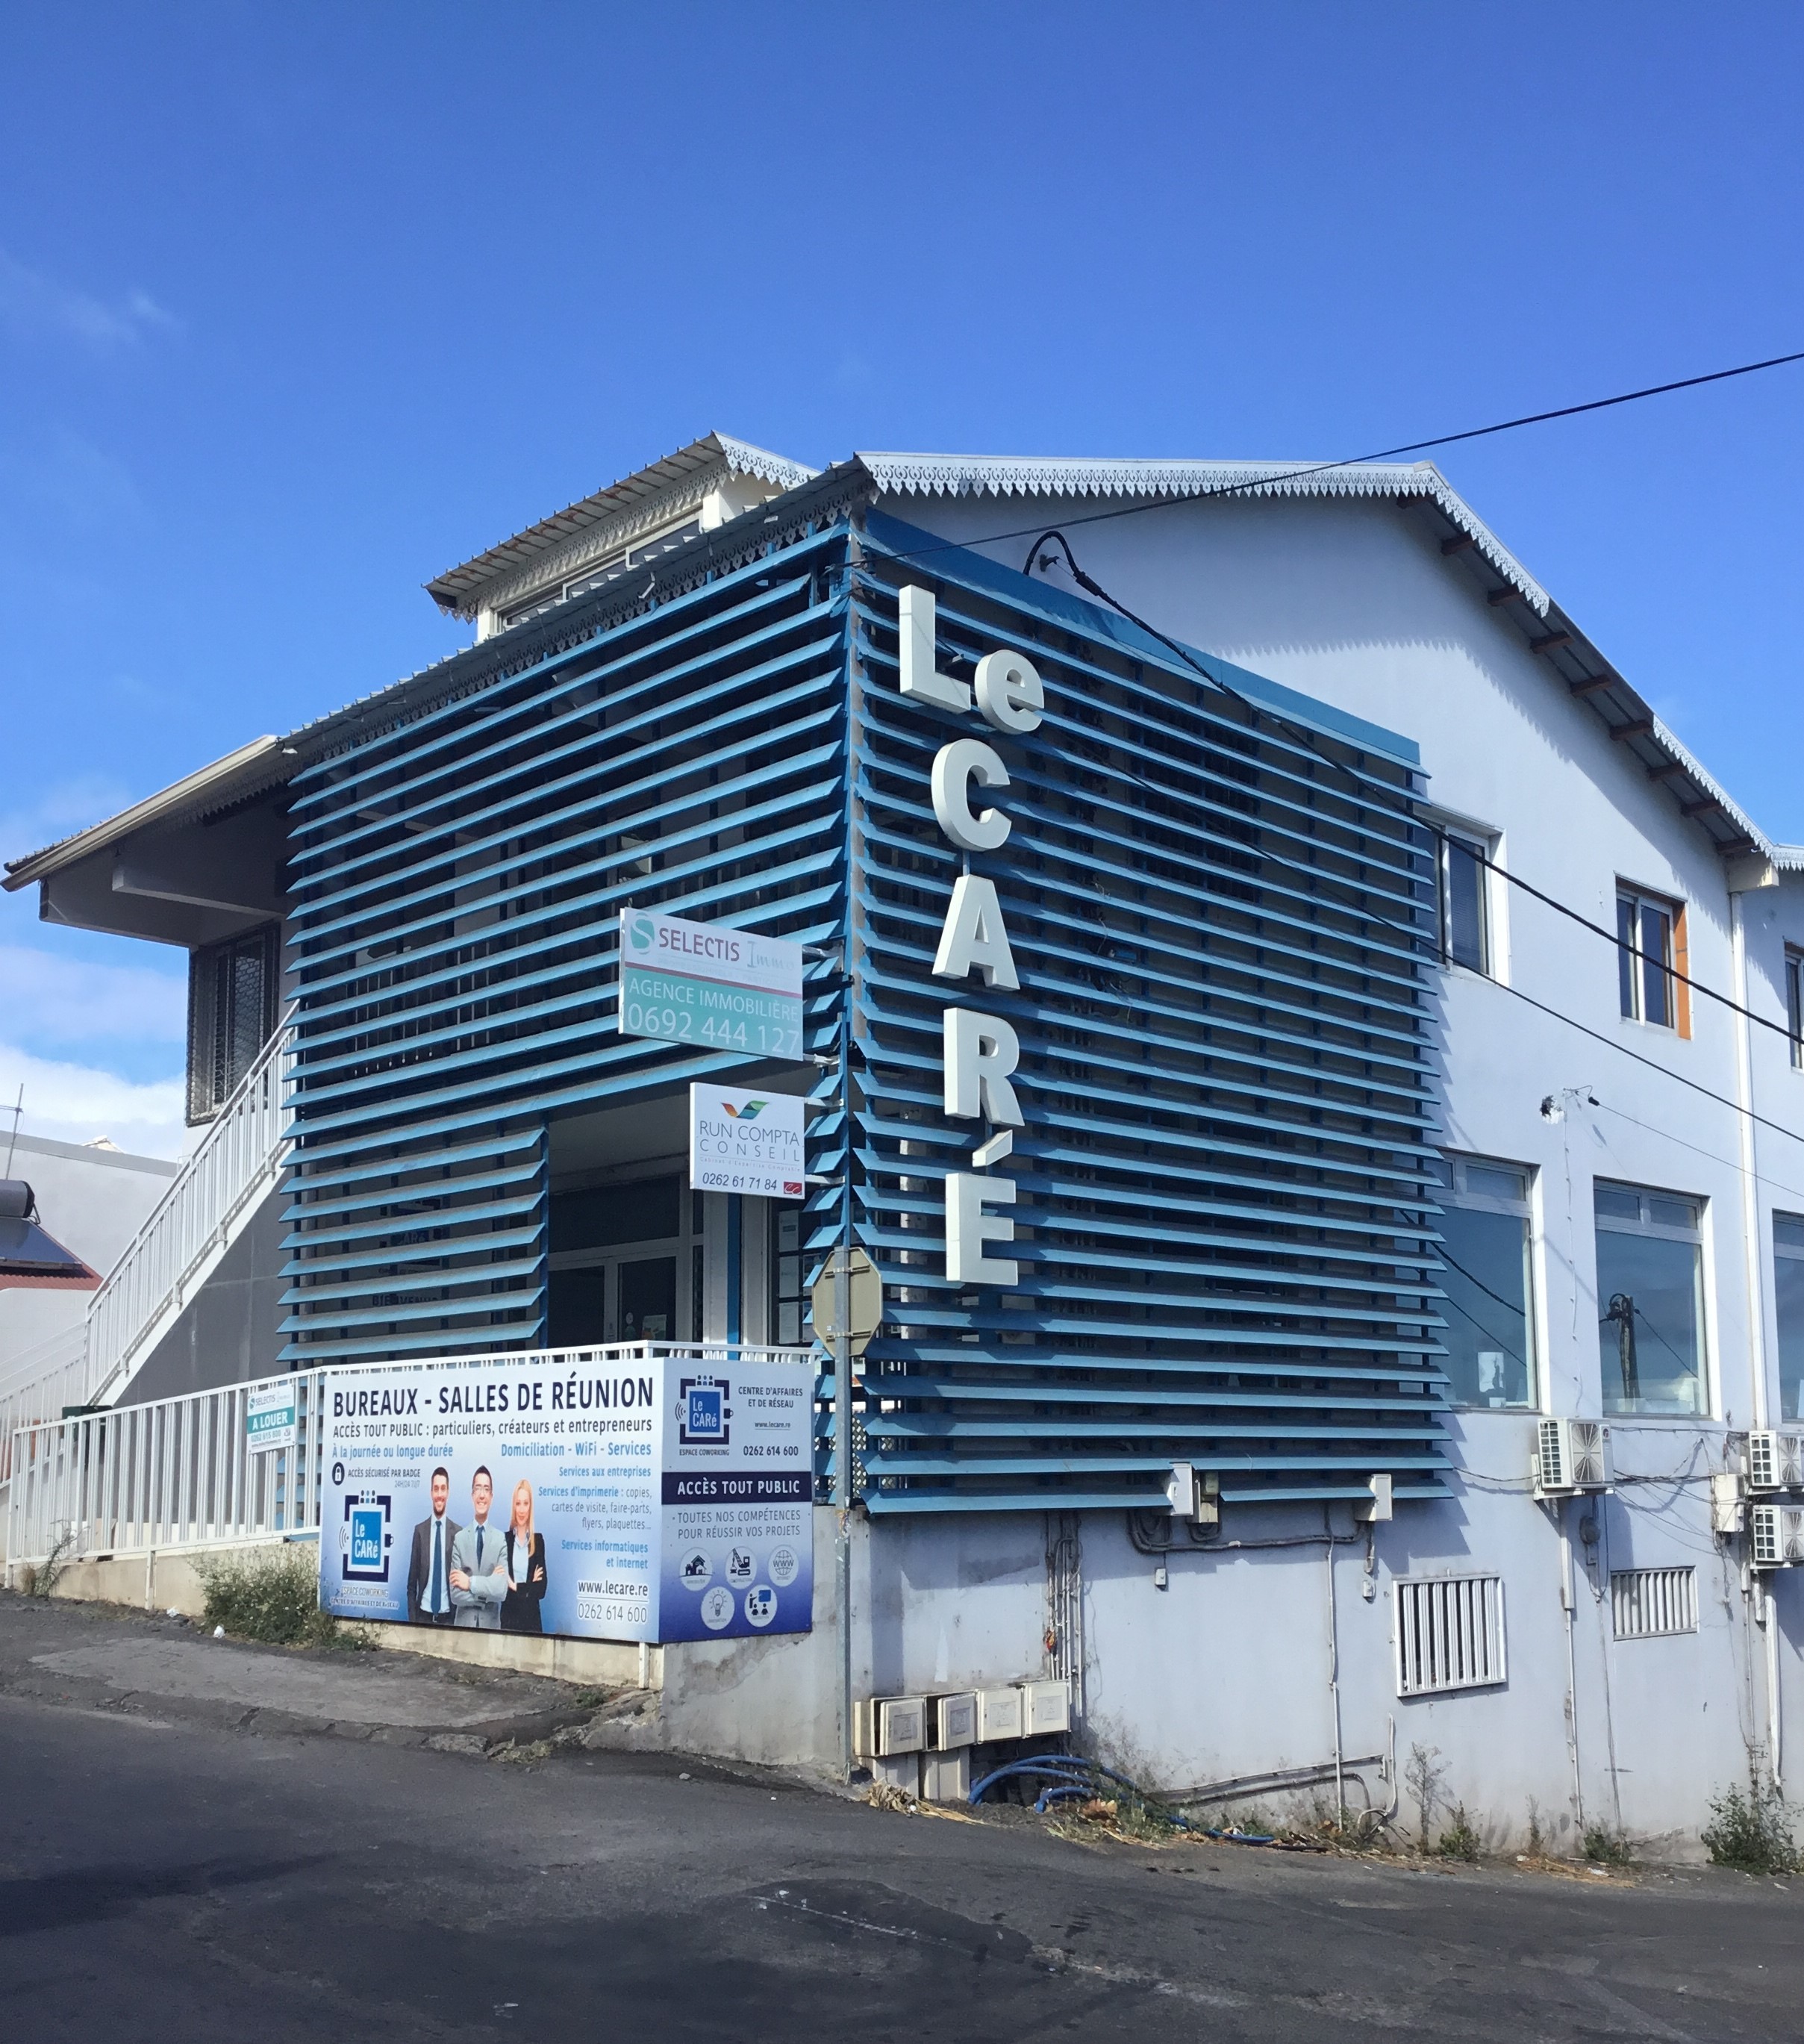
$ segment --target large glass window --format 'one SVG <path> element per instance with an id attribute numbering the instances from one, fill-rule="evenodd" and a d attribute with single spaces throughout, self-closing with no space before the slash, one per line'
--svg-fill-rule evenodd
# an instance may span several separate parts
<path id="1" fill-rule="evenodd" d="M 1617 904 L 1621 1013 L 1626 1017 L 1665 1028 L 1675 1026 L 1674 966 L 1674 912 L 1672 905 L 1619 888 Z"/>
<path id="2" fill-rule="evenodd" d="M 1440 1283 L 1445 1298 L 1446 1364 L 1453 1402 L 1469 1407 L 1526 1407 L 1536 1399 L 1530 1174 L 1525 1166 L 1469 1156 L 1450 1155 L 1441 1165 Z"/>
<path id="3" fill-rule="evenodd" d="M 1438 883 L 1442 959 L 1486 975 L 1491 971 L 1485 847 L 1477 841 L 1449 831 L 1440 834 Z"/>
<path id="4" fill-rule="evenodd" d="M 807 1286 L 810 1263 L 803 1247 L 803 1213 L 800 1206 L 772 1202 L 770 1209 L 773 1216 L 773 1252 L 771 1260 L 773 1341 L 784 1347 L 809 1344 L 812 1338 L 811 1299 Z"/>
<path id="5" fill-rule="evenodd" d="M 1689 1197 L 1599 1181 L 1594 1187 L 1601 1366 L 1604 1411 L 1608 1414 L 1697 1414 L 1705 1410 L 1706 1355 L 1701 1202 Z"/>
<path id="6" fill-rule="evenodd" d="M 1775 1213 L 1773 1223 L 1781 1418 L 1787 1421 L 1804 1420 L 1804 1216 Z"/>

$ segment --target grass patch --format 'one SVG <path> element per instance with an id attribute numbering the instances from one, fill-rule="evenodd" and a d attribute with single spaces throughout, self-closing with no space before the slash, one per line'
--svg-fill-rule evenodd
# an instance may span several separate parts
<path id="1" fill-rule="evenodd" d="M 313 1546 L 284 1544 L 240 1553 L 197 1557 L 194 1565 L 204 1592 L 203 1622 L 236 1638 L 277 1645 L 322 1646 L 348 1650 L 372 1650 L 376 1642 L 371 1628 L 360 1624 L 344 1625 L 318 1606 L 317 1557 Z"/>
<path id="2" fill-rule="evenodd" d="M 1804 1866 L 1793 1836 L 1791 1812 L 1779 1790 L 1770 1781 L 1753 1781 L 1745 1789 L 1733 1785 L 1711 1801 L 1712 1821 L 1702 1829 L 1702 1838 L 1713 1863 L 1749 1873 L 1787 1873 L 1804 1871 Z"/>
<path id="3" fill-rule="evenodd" d="M 1470 1823 L 1464 1802 L 1455 1805 L 1449 1828 L 1441 1834 L 1436 1850 L 1441 1857 L 1468 1862 L 1476 1862 L 1480 1854 L 1480 1840 Z"/>
<path id="4" fill-rule="evenodd" d="M 1611 1866 L 1626 1866 L 1633 1863 L 1633 1854 L 1626 1835 L 1613 1831 L 1602 1823 L 1595 1823 L 1587 1827 L 1582 1837 L 1583 1857 L 1592 1864 Z"/>
<path id="5" fill-rule="evenodd" d="M 58 1532 L 44 1561 L 33 1567 L 27 1564 L 21 1570 L 21 1586 L 27 1595 L 48 1600 L 66 1568 L 74 1542 L 74 1528 L 66 1525 Z"/>

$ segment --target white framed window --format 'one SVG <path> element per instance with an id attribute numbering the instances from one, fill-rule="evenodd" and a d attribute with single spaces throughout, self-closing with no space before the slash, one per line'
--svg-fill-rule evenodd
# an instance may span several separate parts
<path id="1" fill-rule="evenodd" d="M 1439 1260 L 1446 1367 L 1453 1403 L 1471 1408 L 1530 1409 L 1537 1400 L 1532 1167 L 1499 1160 L 1450 1152 L 1434 1164 L 1440 1179 Z"/>
<path id="2" fill-rule="evenodd" d="M 1614 1636 L 1619 1639 L 1652 1638 L 1695 1633 L 1698 1628 L 1695 1569 L 1689 1566 L 1613 1572 L 1610 1579 Z"/>
<path id="3" fill-rule="evenodd" d="M 1789 1420 L 1804 1420 L 1804 1216 L 1775 1212 L 1772 1220 L 1780 1418 Z"/>
<path id="4" fill-rule="evenodd" d="M 1602 1401 L 1605 1415 L 1698 1415 L 1706 1410 L 1706 1362 L 1703 1251 L 1703 1201 L 1691 1196 L 1598 1180 L 1593 1183 Z"/>
<path id="5" fill-rule="evenodd" d="M 1436 825 L 1436 872 L 1440 951 L 1443 964 L 1457 965 L 1487 977 L 1496 977 L 1488 866 L 1493 856 L 1491 840 L 1468 828 Z"/>
<path id="6" fill-rule="evenodd" d="M 1503 1685 L 1507 1680 L 1504 1585 L 1497 1574 L 1400 1579 L 1394 1585 L 1397 1694 L 1400 1696 L 1436 1694 Z"/>
<path id="7" fill-rule="evenodd" d="M 1804 1069 L 1804 955 L 1788 947 L 1784 958 L 1788 1031 L 1791 1064 L 1794 1069 Z"/>
<path id="8" fill-rule="evenodd" d="M 1655 1027 L 1678 1029 L 1681 1021 L 1674 970 L 1683 912 L 1678 905 L 1619 883 L 1617 895 L 1620 1012 L 1626 1018 Z"/>

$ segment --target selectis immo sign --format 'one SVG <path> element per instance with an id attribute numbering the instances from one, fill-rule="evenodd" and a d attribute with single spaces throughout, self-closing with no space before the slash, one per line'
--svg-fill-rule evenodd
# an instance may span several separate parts
<path id="1" fill-rule="evenodd" d="M 802 947 L 793 942 L 628 908 L 620 914 L 619 1027 L 621 1032 L 753 1056 L 796 1060 L 802 1056 Z"/>
<path id="2" fill-rule="evenodd" d="M 340 1617 L 658 1642 L 810 1630 L 812 1596 L 812 1369 L 786 1360 L 639 1350 L 572 1351 L 405 1365 L 332 1374 L 324 1391 L 320 1594 L 322 1606 Z M 529 1535 L 542 1540 L 542 1575 L 534 1581 Z"/>

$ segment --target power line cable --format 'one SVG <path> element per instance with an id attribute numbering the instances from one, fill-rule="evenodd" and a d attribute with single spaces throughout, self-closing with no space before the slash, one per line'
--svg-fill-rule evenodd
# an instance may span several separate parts
<path id="1" fill-rule="evenodd" d="M 1764 359 L 1404 444 L 1341 460 L 1304 465 L 1291 471 L 1260 475 L 1198 491 L 1162 494 L 1153 500 L 1069 518 L 1062 521 L 1068 526 L 1084 525 L 1142 514 L 1177 502 L 1197 502 L 1272 487 L 1278 484 L 1496 435 L 1527 426 L 1575 417 L 1804 361 L 1804 349 Z M 933 553 L 992 544 L 1028 536 L 1035 528 L 1020 528 L 957 541 L 943 541 L 900 554 L 898 559 L 919 559 Z"/>
<path id="2" fill-rule="evenodd" d="M 1804 1144 L 1804 1132 L 1788 1128 L 1640 1053 L 1541 1002 L 1508 982 L 1494 980 L 1490 982 L 1505 993 L 1632 1059 L 1789 1139 Z M 1208 672 L 1192 651 L 1140 618 L 1077 566 L 1068 540 L 1059 528 L 1047 528 L 1035 542 L 1035 548 L 1056 537 L 1074 576 L 1086 590 L 1166 646 L 1207 682 L 1240 703 L 1257 720 L 1261 708 Z M 1341 897 L 1340 904 L 1372 924 L 1406 937 L 1413 951 L 1422 944 L 1425 933 L 1379 913 L 1364 898 Z M 1294 731 L 1323 761 L 1355 781 L 1352 770 L 1326 750 L 1305 726 L 1281 719 L 1287 730 Z M 1311 877 L 1322 885 L 1334 885 L 1330 876 L 1312 870 Z M 1613 933 L 1603 932 L 1614 945 L 1620 941 Z M 1361 798 L 1368 799 L 1361 784 Z"/>
<path id="3" fill-rule="evenodd" d="M 1790 1043 L 1794 1040 L 1790 1028 L 1762 1015 L 1676 969 L 1589 918 L 1492 861 L 1466 840 L 1460 839 L 1460 849 L 1483 867 L 1638 960 L 1652 964 L 1667 977 L 1783 1037 Z M 1438 826 L 1434 828 L 1436 837 L 1445 843 L 1450 833 Z"/>

